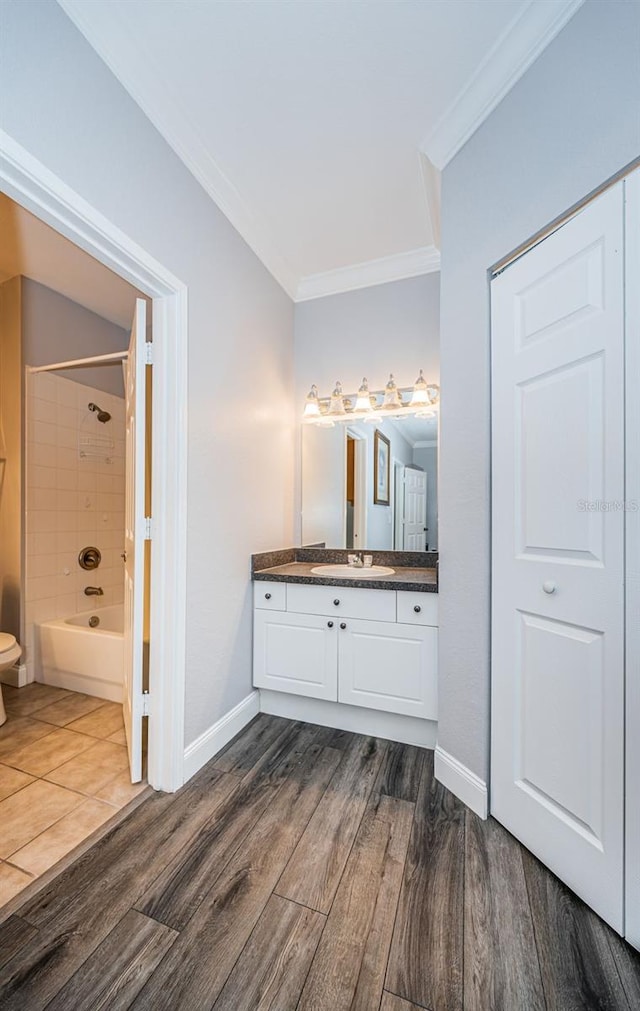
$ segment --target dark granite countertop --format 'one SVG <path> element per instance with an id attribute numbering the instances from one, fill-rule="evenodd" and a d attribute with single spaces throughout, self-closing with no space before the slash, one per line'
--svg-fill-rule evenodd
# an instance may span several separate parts
<path id="1" fill-rule="evenodd" d="M 342 550 L 294 548 L 252 556 L 252 579 L 257 580 L 267 580 L 320 585 L 438 593 L 437 553 L 387 552 L 371 552 L 374 564 L 395 568 L 394 575 L 372 577 L 331 577 L 311 573 L 312 568 L 325 564 L 347 563 L 347 552 Z"/>

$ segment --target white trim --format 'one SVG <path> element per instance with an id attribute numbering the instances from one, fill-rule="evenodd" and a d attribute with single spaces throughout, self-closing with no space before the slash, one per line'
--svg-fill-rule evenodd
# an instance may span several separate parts
<path id="1" fill-rule="evenodd" d="M 27 665 L 23 663 L 16 662 L 12 667 L 4 671 L 0 672 L 0 684 L 4 684 L 19 688 L 26 686 L 29 682 L 33 680 L 33 677 L 29 678 L 29 671 Z"/>
<path id="2" fill-rule="evenodd" d="M 488 797 L 487 784 L 469 769 L 439 746 L 435 748 L 434 767 L 435 778 L 455 795 L 482 819 L 486 821 L 488 814 Z"/>
<path id="3" fill-rule="evenodd" d="M 184 777 L 186 781 L 194 775 L 209 761 L 252 720 L 260 713 L 259 691 L 254 690 L 219 720 L 205 731 L 184 750 Z"/>
<path id="4" fill-rule="evenodd" d="M 640 949 L 640 512 L 628 509 L 625 516 L 626 554 L 625 564 L 626 610 L 626 722 L 625 745 L 626 750 L 625 797 L 625 937 L 629 943 Z M 625 342 L 626 430 L 625 501 L 640 503 L 640 402 L 637 396 L 637 379 L 640 368 L 640 347 L 637 337 L 640 325 L 640 169 L 636 171 L 625 180 Z"/>
<path id="5" fill-rule="evenodd" d="M 260 711 L 269 714 L 357 733 L 430 749 L 435 747 L 437 723 L 430 720 L 379 711 L 321 699 L 316 699 L 260 688 Z"/>
<path id="6" fill-rule="evenodd" d="M 442 169 L 446 166 L 582 5 L 585 0 L 557 0 L 553 3 L 532 1 L 519 13 L 501 35 L 453 102 L 445 111 L 421 146 L 421 151 L 426 154 L 437 168 Z"/>
<path id="7" fill-rule="evenodd" d="M 188 360 L 187 289 L 184 284 L 1 129 L 0 132 L 0 190 L 153 299 L 153 336 L 157 362 L 154 377 L 153 419 L 154 433 L 152 466 L 155 539 L 151 610 L 151 688 L 154 698 L 154 715 L 149 724 L 148 780 L 152 787 L 170 792 L 183 784 L 186 609 L 185 605 L 186 571 L 187 366 Z"/>
<path id="8" fill-rule="evenodd" d="M 189 116 L 189 110 L 178 103 L 175 96 L 165 84 L 162 75 L 153 73 L 147 78 L 142 71 L 145 62 L 139 59 L 140 39 L 126 31 L 120 31 L 119 47 L 113 49 L 104 41 L 112 32 L 106 30 L 119 17 L 117 5 L 92 6 L 90 19 L 85 16 L 84 5 L 67 0 L 59 0 L 60 6 L 117 78 L 185 165 L 273 276 L 290 296 L 294 297 L 297 278 L 290 266 L 272 242 L 267 224 L 247 203 L 239 191 L 216 162 L 204 141 L 197 126 Z"/>
<path id="9" fill-rule="evenodd" d="M 298 284 L 295 300 L 297 303 L 317 298 L 373 286 L 393 281 L 400 280 L 440 271 L 440 252 L 435 246 L 427 246 L 377 259 L 347 266 L 301 278 Z"/>
<path id="10" fill-rule="evenodd" d="M 437 448 L 437 440 L 419 440 L 411 444 L 413 448 Z"/>

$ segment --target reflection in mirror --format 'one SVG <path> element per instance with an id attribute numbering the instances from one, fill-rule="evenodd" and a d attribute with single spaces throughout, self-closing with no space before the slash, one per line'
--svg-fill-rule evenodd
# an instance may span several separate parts
<path id="1" fill-rule="evenodd" d="M 385 420 L 375 425 L 358 422 L 339 424 L 332 428 L 302 425 L 302 544 L 324 543 L 328 547 L 361 550 L 399 550 L 412 551 L 437 550 L 437 415 L 431 418 L 408 417 Z"/>

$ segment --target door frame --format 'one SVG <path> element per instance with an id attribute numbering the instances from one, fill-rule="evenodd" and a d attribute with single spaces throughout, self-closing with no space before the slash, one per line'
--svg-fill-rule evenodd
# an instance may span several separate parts
<path id="1" fill-rule="evenodd" d="M 354 541 L 356 536 L 359 542 L 356 550 L 362 551 L 366 550 L 367 522 L 367 476 L 366 472 L 367 454 L 367 441 L 366 436 L 347 426 L 345 430 L 345 461 L 347 436 L 354 440 L 354 514 L 353 518 L 354 526 Z M 344 542 L 346 545 L 346 477 L 345 480 L 345 489 Z"/>
<path id="2" fill-rule="evenodd" d="M 625 644 L 626 675 L 625 736 L 625 938 L 640 951 L 640 676 L 640 568 L 640 403 L 637 397 L 637 379 L 640 368 L 640 346 L 637 339 L 640 326 L 640 290 L 638 283 L 640 272 L 640 168 L 625 178 L 625 440 L 625 589 L 626 593 L 625 608 L 626 627 Z"/>
<path id="3" fill-rule="evenodd" d="M 0 129 L 0 190 L 144 293 L 153 299 L 154 393 L 152 411 L 153 438 L 152 461 L 152 541 L 153 561 L 151 587 L 150 712 L 148 739 L 148 782 L 154 789 L 173 792 L 184 783 L 184 722 L 186 615 L 186 573 L 187 385 L 188 341 L 187 286 L 6 133 Z"/>

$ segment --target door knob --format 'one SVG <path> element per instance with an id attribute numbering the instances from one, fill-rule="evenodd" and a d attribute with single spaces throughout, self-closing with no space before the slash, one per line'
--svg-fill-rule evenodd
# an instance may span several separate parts
<path id="1" fill-rule="evenodd" d="M 334 626 L 334 622 L 330 620 L 327 623 L 328 628 L 333 628 Z"/>
<path id="2" fill-rule="evenodd" d="M 345 622 L 341 622 L 340 624 L 340 628 L 343 630 L 344 630 L 348 627 L 347 626 Z"/>
<path id="3" fill-rule="evenodd" d="M 542 587 L 543 591 L 547 594 L 552 594 L 556 591 L 557 587 L 555 582 L 551 580 L 546 580 L 548 581 L 543 582 Z"/>

